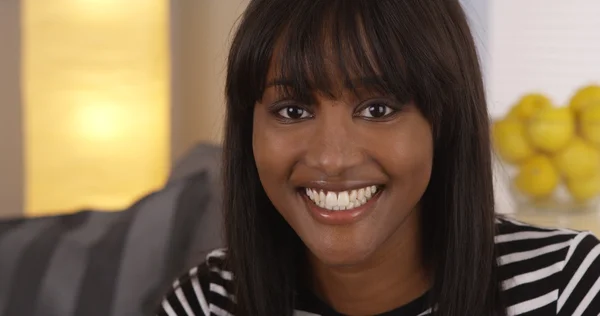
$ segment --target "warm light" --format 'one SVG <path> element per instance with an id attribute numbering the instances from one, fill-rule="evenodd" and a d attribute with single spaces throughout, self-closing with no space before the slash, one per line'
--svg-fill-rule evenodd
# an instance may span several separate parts
<path id="1" fill-rule="evenodd" d="M 125 119 L 123 114 L 119 110 L 118 105 L 112 104 L 94 104 L 93 101 L 88 104 L 82 104 L 79 106 L 77 115 L 74 122 L 78 124 L 74 132 L 78 133 L 83 138 L 90 141 L 108 141 L 116 139 L 120 134 L 123 135 L 123 125 L 125 125 Z"/>
<path id="2" fill-rule="evenodd" d="M 49 1 L 27 0 L 23 2 L 23 40 L 24 48 L 23 81 L 25 103 L 26 167 L 26 211 L 30 216 L 72 211 L 87 207 L 103 210 L 116 210 L 124 208 L 141 196 L 163 185 L 169 169 L 169 107 L 168 0 L 55 0 Z"/>
<path id="3" fill-rule="evenodd" d="M 77 14 L 79 19 L 82 21 L 93 22 L 105 22 L 109 20 L 113 20 L 127 18 L 131 18 L 130 10 L 136 7 L 136 6 L 149 8 L 149 5 L 155 5 L 157 1 L 133 0 L 61 0 L 66 6 L 65 10 L 69 10 L 69 14 Z"/>

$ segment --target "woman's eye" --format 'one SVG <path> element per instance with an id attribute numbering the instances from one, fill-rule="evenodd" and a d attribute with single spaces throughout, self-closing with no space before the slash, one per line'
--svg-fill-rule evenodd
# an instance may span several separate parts
<path id="1" fill-rule="evenodd" d="M 361 111 L 359 112 L 359 116 L 368 118 L 372 118 L 376 119 L 380 118 L 384 118 L 394 113 L 396 111 L 395 110 L 388 106 L 384 104 L 373 104 L 368 106 Z"/>
<path id="2" fill-rule="evenodd" d="M 304 109 L 300 107 L 294 106 L 288 106 L 278 111 L 278 114 L 282 117 L 286 119 L 298 120 L 299 119 L 309 118 L 310 117 L 310 113 Z"/>

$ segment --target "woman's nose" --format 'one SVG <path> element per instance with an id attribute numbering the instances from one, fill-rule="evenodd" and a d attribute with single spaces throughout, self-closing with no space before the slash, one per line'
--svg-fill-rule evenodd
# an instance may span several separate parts
<path id="1" fill-rule="evenodd" d="M 323 104 L 323 110 L 316 116 L 317 124 L 316 128 L 310 136 L 309 144 L 305 159 L 307 166 L 317 169 L 324 174 L 331 177 L 336 177 L 341 176 L 348 170 L 359 164 L 362 156 L 359 142 L 353 120 L 352 113 L 347 110 L 344 105 L 332 105 Z"/>

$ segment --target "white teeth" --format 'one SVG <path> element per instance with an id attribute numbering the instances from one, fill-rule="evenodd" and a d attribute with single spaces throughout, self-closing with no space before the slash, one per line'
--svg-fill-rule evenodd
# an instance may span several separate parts
<path id="1" fill-rule="evenodd" d="M 338 193 L 337 205 L 345 207 L 349 204 L 349 195 L 347 191 L 343 191 L 343 192 Z"/>
<path id="2" fill-rule="evenodd" d="M 326 209 L 332 210 L 334 206 L 337 206 L 337 195 L 333 192 L 328 192 L 326 196 L 325 205 Z"/>
<path id="3" fill-rule="evenodd" d="M 360 206 L 364 204 L 377 193 L 378 189 L 377 186 L 371 186 L 355 190 L 336 192 L 326 192 L 308 188 L 306 190 L 306 194 L 317 206 L 333 211 L 338 211 L 349 210 Z"/>
<path id="4" fill-rule="evenodd" d="M 360 202 L 361 201 L 364 199 L 365 195 L 365 190 L 363 189 L 362 189 L 358 190 L 358 192 L 357 198 Z"/>
<path id="5" fill-rule="evenodd" d="M 352 190 L 349 196 L 349 202 L 352 203 L 356 202 L 357 196 L 357 192 L 356 190 Z"/>
<path id="6" fill-rule="evenodd" d="M 312 194 L 311 198 L 316 202 L 319 203 L 321 201 L 319 193 L 315 190 L 311 190 Z"/>

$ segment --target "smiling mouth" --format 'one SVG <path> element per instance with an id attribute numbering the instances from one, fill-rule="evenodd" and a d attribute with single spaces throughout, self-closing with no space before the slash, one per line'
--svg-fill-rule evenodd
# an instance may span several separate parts
<path id="1" fill-rule="evenodd" d="M 383 189 L 383 186 L 372 185 L 363 188 L 339 192 L 327 191 L 309 188 L 302 189 L 302 191 L 308 198 L 311 201 L 317 206 L 324 209 L 332 211 L 338 211 L 351 210 L 359 207 L 363 205 L 380 194 Z"/>

